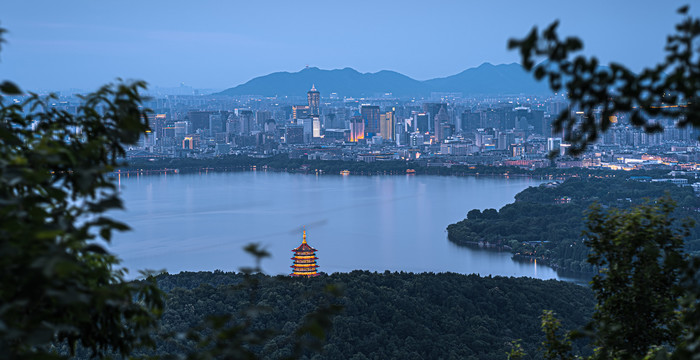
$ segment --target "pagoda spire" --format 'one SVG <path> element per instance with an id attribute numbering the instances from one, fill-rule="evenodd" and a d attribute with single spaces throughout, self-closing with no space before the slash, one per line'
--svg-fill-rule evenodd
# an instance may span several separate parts
<path id="1" fill-rule="evenodd" d="M 307 244 L 306 237 L 306 232 L 304 227 L 303 232 L 303 239 L 302 244 Z"/>

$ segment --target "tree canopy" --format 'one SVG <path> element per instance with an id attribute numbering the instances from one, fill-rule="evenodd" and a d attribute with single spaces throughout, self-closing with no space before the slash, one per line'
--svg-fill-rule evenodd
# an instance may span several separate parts
<path id="1" fill-rule="evenodd" d="M 562 111 L 553 124 L 556 131 L 565 130 L 565 140 L 573 143 L 570 152 L 575 155 L 585 150 L 587 145 L 596 141 L 599 135 L 611 126 L 613 117 L 619 113 L 628 113 L 631 125 L 641 127 L 648 132 L 662 132 L 662 126 L 656 121 L 665 118 L 676 119 L 678 127 L 689 126 L 700 127 L 700 104 L 697 100 L 700 89 L 700 53 L 697 48 L 700 34 L 700 19 L 687 15 L 689 6 L 684 6 L 677 11 L 686 17 L 676 26 L 676 33 L 668 35 L 665 50 L 667 54 L 663 62 L 634 72 L 618 62 L 602 66 L 597 58 L 574 54 L 584 48 L 581 39 L 574 37 L 560 38 L 556 30 L 560 22 L 556 21 L 540 32 L 535 26 L 525 38 L 509 40 L 508 47 L 520 51 L 523 68 L 532 72 L 537 80 L 547 79 L 552 90 L 565 92 L 571 106 L 583 114 L 573 114 L 569 109 Z"/>
<path id="2" fill-rule="evenodd" d="M 699 280 L 700 260 L 690 257 L 682 251 L 683 242 L 691 233 L 689 224 L 678 224 L 673 215 L 674 204 L 669 198 L 661 198 L 654 202 L 623 210 L 607 209 L 595 204 L 588 212 L 584 237 L 591 250 L 586 261 L 602 271 L 592 279 L 592 286 L 597 302 L 592 321 L 582 330 L 561 334 L 559 322 L 550 311 L 542 313 L 542 328 L 547 338 L 544 343 L 545 357 L 552 359 L 572 359 L 581 357 L 571 346 L 571 340 L 580 337 L 592 338 L 594 347 L 593 359 L 622 359 L 657 358 L 697 359 L 700 352 Z M 677 11 L 685 17 L 676 27 L 676 33 L 667 37 L 665 61 L 636 73 L 620 64 L 613 63 L 603 68 L 595 57 L 573 56 L 584 47 L 582 41 L 574 37 L 559 39 L 556 21 L 540 33 L 536 27 L 524 38 L 510 40 L 508 47 L 520 50 L 523 66 L 538 79 L 547 79 L 553 91 L 564 91 L 577 114 L 568 109 L 562 112 L 554 123 L 555 131 L 564 131 L 566 140 L 572 143 L 571 153 L 579 154 L 611 126 L 613 117 L 621 113 L 628 115 L 630 123 L 651 133 L 663 130 L 658 120 L 671 119 L 678 126 L 700 127 L 700 105 L 697 101 L 700 89 L 700 49 L 698 45 L 700 33 L 700 19 L 687 15 L 689 7 L 685 6 Z M 523 355 L 519 348 L 510 353 L 515 357 Z"/>

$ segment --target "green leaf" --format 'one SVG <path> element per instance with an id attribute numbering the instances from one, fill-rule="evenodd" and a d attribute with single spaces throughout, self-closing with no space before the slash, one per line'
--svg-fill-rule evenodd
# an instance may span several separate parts
<path id="1" fill-rule="evenodd" d="M 3 81 L 5 82 L 0 83 L 0 92 L 1 92 L 8 95 L 20 95 L 23 93 L 17 85 L 13 83 L 8 81 Z"/>

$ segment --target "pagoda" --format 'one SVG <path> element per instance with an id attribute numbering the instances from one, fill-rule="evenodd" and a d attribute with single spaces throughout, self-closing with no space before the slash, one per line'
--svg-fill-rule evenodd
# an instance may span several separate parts
<path id="1" fill-rule="evenodd" d="M 316 263 L 317 257 L 314 255 L 317 250 L 308 245 L 306 239 L 306 232 L 304 228 L 303 233 L 303 237 L 302 244 L 296 248 L 292 250 L 295 255 L 291 259 L 295 261 L 291 267 L 293 269 L 290 276 L 299 277 L 311 277 L 318 276 L 316 269 L 319 267 Z"/>

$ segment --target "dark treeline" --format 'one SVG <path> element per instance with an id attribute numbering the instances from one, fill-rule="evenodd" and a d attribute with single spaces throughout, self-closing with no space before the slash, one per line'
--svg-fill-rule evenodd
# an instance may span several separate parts
<path id="1" fill-rule="evenodd" d="M 573 177 L 556 186 L 543 185 L 526 189 L 516 195 L 515 202 L 502 207 L 499 211 L 492 209 L 468 211 L 466 219 L 448 226 L 448 239 L 457 244 L 471 246 L 481 242 L 500 246 L 513 252 L 516 258 L 534 258 L 560 269 L 577 272 L 596 272 L 586 261 L 589 250 L 582 237 L 584 226 L 584 213 L 594 201 L 606 208 L 618 208 L 625 209 L 668 194 L 678 204 L 674 215 L 678 219 L 700 219 L 697 211 L 700 207 L 700 200 L 690 187 L 680 187 L 669 183 L 657 182 L 642 182 L 620 178 L 583 178 Z M 697 254 L 700 250 L 700 232 L 697 225 L 687 241 L 686 249 L 691 253 Z"/>
<path id="2" fill-rule="evenodd" d="M 595 304 L 590 288 L 553 280 L 547 281 L 525 278 L 485 277 L 447 273 L 373 273 L 362 271 L 324 275 L 309 279 L 295 279 L 284 276 L 258 276 L 259 283 L 253 301 L 248 287 L 240 287 L 243 275 L 217 271 L 157 276 L 158 284 L 167 294 L 167 302 L 160 329 L 161 334 L 184 332 L 200 323 L 207 315 L 239 312 L 252 301 L 270 310 L 261 313 L 255 320 L 256 326 L 277 331 L 273 338 L 254 350 L 263 358 L 281 358 L 289 355 L 292 341 L 290 337 L 302 317 L 317 306 L 327 285 L 334 284 L 343 289 L 343 295 L 336 299 L 345 308 L 333 320 L 333 325 L 321 354 L 309 353 L 307 357 L 324 359 L 504 359 L 512 341 L 520 339 L 530 358 L 542 358 L 538 348 L 543 339 L 540 329 L 540 316 L 544 309 L 551 309 L 560 315 L 565 328 L 576 328 L 588 321 Z M 183 354 L 194 349 L 194 344 L 181 337 L 171 336 L 158 342 L 155 354 Z"/>
<path id="3" fill-rule="evenodd" d="M 261 158 L 242 155 L 228 155 L 202 159 L 188 158 L 156 159 L 130 159 L 130 165 L 122 170 L 139 171 L 148 171 L 168 169 L 177 169 L 182 173 L 200 172 L 205 169 L 209 171 L 249 171 L 254 167 L 259 171 L 264 170 L 297 173 L 339 175 L 342 170 L 349 170 L 351 175 L 406 174 L 406 170 L 412 170 L 419 175 L 452 175 L 456 176 L 471 175 L 554 177 L 585 176 L 626 177 L 632 175 L 643 175 L 657 177 L 663 177 L 668 171 L 654 170 L 626 172 L 607 170 L 576 168 L 563 168 L 549 167 L 530 170 L 512 166 L 460 165 L 443 166 L 425 161 L 410 161 L 398 160 L 367 162 L 335 160 L 323 160 L 291 159 L 285 154 L 273 156 Z"/>

